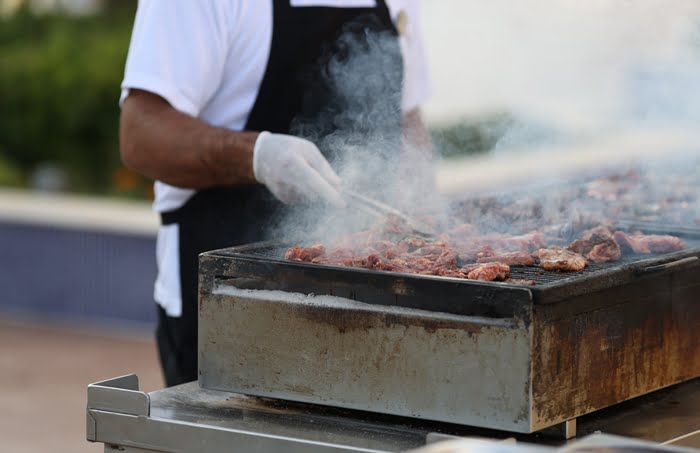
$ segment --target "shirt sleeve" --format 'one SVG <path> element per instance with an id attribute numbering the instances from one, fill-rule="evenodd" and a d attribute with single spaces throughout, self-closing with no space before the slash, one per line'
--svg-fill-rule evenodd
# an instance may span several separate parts
<path id="1" fill-rule="evenodd" d="M 423 38 L 419 4 L 419 0 L 408 0 L 403 4 L 407 18 L 407 25 L 403 37 L 405 74 L 402 110 L 406 113 L 419 107 L 431 96 L 431 83 Z"/>
<path id="2" fill-rule="evenodd" d="M 229 40 L 226 13 L 219 0 L 139 0 L 121 88 L 120 106 L 128 95 L 130 89 L 140 89 L 155 93 L 169 102 L 174 108 L 193 116 L 198 115 L 220 85 L 228 51 Z"/>

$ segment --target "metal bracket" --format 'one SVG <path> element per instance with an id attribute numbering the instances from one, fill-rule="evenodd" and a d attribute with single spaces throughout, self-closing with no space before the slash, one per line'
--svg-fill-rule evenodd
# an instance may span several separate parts
<path id="1" fill-rule="evenodd" d="M 96 424 L 94 419 L 91 414 L 91 410 L 98 410 L 118 413 L 137 416 L 150 416 L 150 398 L 148 394 L 144 392 L 138 391 L 139 386 L 138 377 L 134 374 L 131 374 L 95 383 L 88 385 L 87 418 L 87 440 L 96 441 Z"/>

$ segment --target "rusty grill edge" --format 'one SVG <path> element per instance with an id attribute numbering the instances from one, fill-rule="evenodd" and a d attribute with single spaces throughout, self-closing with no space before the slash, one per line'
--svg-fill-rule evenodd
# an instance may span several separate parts
<path id="1" fill-rule="evenodd" d="M 633 259 L 592 268 L 582 274 L 546 276 L 545 282 L 532 287 L 390 273 L 289 262 L 278 259 L 284 243 L 262 243 L 204 253 L 200 258 L 199 347 L 200 385 L 205 388 L 518 432 L 532 432 L 700 375 L 700 303 L 700 276 L 697 265 L 700 257 L 700 235 L 684 235 L 688 249 L 677 253 Z"/>

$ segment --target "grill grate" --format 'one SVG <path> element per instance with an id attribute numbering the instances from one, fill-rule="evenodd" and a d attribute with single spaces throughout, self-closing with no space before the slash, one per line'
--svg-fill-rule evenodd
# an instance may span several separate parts
<path id="1" fill-rule="evenodd" d="M 510 279 L 531 280 L 538 285 L 544 285 L 552 283 L 560 283 L 568 279 L 574 280 L 591 275 L 600 271 L 611 270 L 619 267 L 628 266 L 637 262 L 651 258 L 663 258 L 663 254 L 654 255 L 630 255 L 612 263 L 599 263 L 589 262 L 588 266 L 581 272 L 573 273 L 546 271 L 538 267 L 516 266 L 511 266 Z M 286 251 L 291 245 L 278 242 L 270 242 L 246 245 L 229 250 L 239 256 L 245 257 L 270 259 L 275 261 L 288 262 L 283 258 Z M 686 246 L 685 250 L 700 249 L 700 237 L 696 238 L 683 237 Z M 319 266 L 346 269 L 351 268 L 321 264 L 303 263 L 309 266 Z M 392 273 L 384 271 L 370 271 L 374 272 L 381 272 Z M 363 268 L 353 268 L 351 269 L 363 270 Z"/>

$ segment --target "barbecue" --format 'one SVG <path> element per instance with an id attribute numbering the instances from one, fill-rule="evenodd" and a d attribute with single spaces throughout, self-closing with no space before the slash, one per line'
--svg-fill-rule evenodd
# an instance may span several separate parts
<path id="1" fill-rule="evenodd" d="M 625 203 L 599 210 L 598 199 L 611 192 L 624 199 L 633 184 L 615 177 L 611 184 L 587 181 L 566 191 L 551 192 L 566 209 L 552 209 L 543 195 L 536 201 L 514 195 L 484 196 L 453 201 L 450 225 L 435 226 L 436 235 L 423 236 L 391 216 L 362 231 L 306 241 L 286 238 L 208 252 L 200 256 L 199 345 L 199 382 L 148 394 L 139 392 L 132 376 L 93 385 L 88 402 L 88 438 L 118 445 L 127 434 L 130 446 L 162 451 L 195 449 L 204 440 L 215 450 L 224 451 L 233 444 L 280 451 L 303 447 L 316 451 L 400 451 L 422 445 L 436 433 L 505 437 L 515 433 L 552 442 L 554 429 L 563 426 L 566 437 L 588 434 L 611 426 L 647 395 L 651 398 L 638 412 L 657 418 L 615 431 L 635 436 L 644 431 L 664 435 L 647 439 L 671 440 L 696 428 L 697 420 L 671 415 L 671 400 L 684 415 L 697 406 L 700 359 L 699 303 L 700 230 L 693 221 L 678 223 L 680 205 L 669 203 L 653 215 L 635 216 Z M 573 197 L 590 191 L 594 205 L 577 204 Z M 665 413 L 674 423 L 657 428 Z"/>
<path id="2" fill-rule="evenodd" d="M 203 256 L 200 304 L 201 386 L 275 398 L 519 432 L 533 432 L 700 375 L 700 336 L 694 326 L 700 321 L 698 265 L 700 254 L 700 230 L 686 224 L 662 223 L 682 206 L 670 203 L 656 218 L 632 216 L 637 191 L 670 199 L 666 192 L 643 189 L 651 176 L 637 171 L 580 181 L 557 191 L 545 185 L 528 191 L 531 198 L 505 193 L 453 200 L 449 224 L 434 224 L 434 237 L 419 237 L 410 227 L 390 216 L 362 231 L 302 242 L 276 241 L 217 251 Z M 250 336 L 242 332 L 250 325 L 275 326 L 274 336 Z M 238 363 L 246 364 L 244 374 L 238 371 Z"/>
<path id="3" fill-rule="evenodd" d="M 332 238 L 328 244 L 315 244 L 307 247 L 295 246 L 288 249 L 284 256 L 288 260 L 320 264 L 345 266 L 387 271 L 433 275 L 489 281 L 509 281 L 510 266 L 538 266 L 547 271 L 579 272 L 588 266 L 589 261 L 600 263 L 618 261 L 625 254 L 667 253 L 682 250 L 685 246 L 680 238 L 670 235 L 645 234 L 639 231 L 629 234 L 618 230 L 613 233 L 606 226 L 599 226 L 585 231 L 566 248 L 551 244 L 564 242 L 562 237 L 546 237 L 544 233 L 537 231 L 522 235 L 496 234 L 480 234 L 476 228 L 468 224 L 459 225 L 441 235 L 439 240 L 429 241 L 423 238 L 405 235 L 412 233 L 410 228 L 402 228 L 391 218 L 384 224 L 380 224 L 372 229 L 343 237 Z"/>

